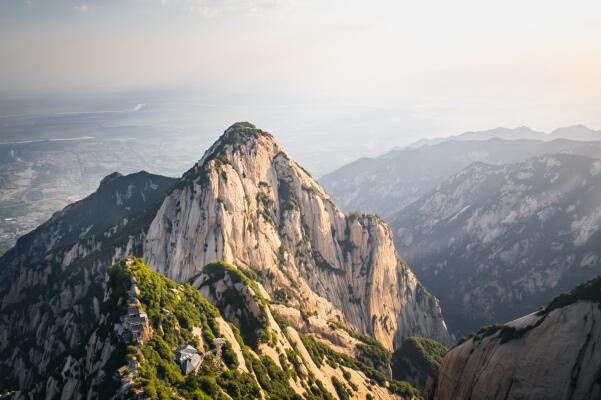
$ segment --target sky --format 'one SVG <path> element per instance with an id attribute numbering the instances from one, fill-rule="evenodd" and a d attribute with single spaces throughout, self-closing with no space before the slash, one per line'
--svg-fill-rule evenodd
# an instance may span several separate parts
<path id="1" fill-rule="evenodd" d="M 580 123 L 601 130 L 601 1 L 520 0 L 490 1 L 456 0 L 452 1 L 224 0 L 1 0 L 0 5 L 0 97 L 1 101 L 64 93 L 101 93 L 156 89 L 198 91 L 227 105 L 277 106 L 322 105 L 321 114 L 335 107 L 338 125 L 347 111 L 349 121 L 362 117 L 362 126 L 390 115 L 396 115 L 382 129 L 404 132 L 398 143 L 423 137 L 446 136 L 464 131 L 526 125 L 542 131 Z"/>

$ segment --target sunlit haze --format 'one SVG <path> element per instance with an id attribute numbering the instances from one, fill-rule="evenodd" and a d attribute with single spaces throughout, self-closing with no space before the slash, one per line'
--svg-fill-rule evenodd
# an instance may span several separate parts
<path id="1" fill-rule="evenodd" d="M 132 0 L 126 1 L 4 0 L 0 6 L 0 92 L 3 114 L 35 112 L 31 101 L 25 109 L 10 102 L 15 99 L 53 98 L 55 111 L 73 111 L 61 96 L 101 98 L 105 94 L 152 92 L 162 101 L 183 101 L 184 95 L 206 106 L 234 107 L 222 118 L 203 109 L 203 120 L 216 120 L 212 126 L 223 128 L 236 120 L 252 120 L 258 125 L 285 135 L 292 130 L 367 136 L 374 144 L 365 146 L 363 154 L 380 153 L 423 137 L 446 136 L 464 131 L 526 125 L 546 132 L 565 125 L 584 124 L 597 129 L 601 126 L 601 10 L 599 1 L 518 1 L 490 2 L 459 0 L 454 2 L 241 0 Z M 143 98 L 131 102 L 149 103 Z"/>

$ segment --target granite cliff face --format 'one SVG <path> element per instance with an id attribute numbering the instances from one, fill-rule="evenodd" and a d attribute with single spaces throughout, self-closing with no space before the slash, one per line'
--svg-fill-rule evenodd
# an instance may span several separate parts
<path id="1" fill-rule="evenodd" d="M 206 153 L 196 166 L 187 172 L 177 186 L 165 199 L 150 226 L 144 245 L 144 258 L 166 276 L 179 281 L 186 281 L 198 274 L 209 263 L 222 260 L 254 271 L 261 276 L 261 282 L 270 296 L 327 321 L 336 320 L 366 334 L 372 335 L 390 349 L 404 337 L 415 335 L 431 337 L 448 344 L 449 338 L 437 300 L 427 292 L 396 253 L 389 228 L 377 216 L 342 213 L 310 175 L 294 162 L 270 135 L 247 123 L 238 123 L 228 129 Z"/>
<path id="2" fill-rule="evenodd" d="M 445 356 L 440 367 L 435 396 L 436 400 L 487 399 L 554 399 L 563 400 L 596 399 L 601 397 L 601 353 L 598 349 L 601 344 L 601 314 L 599 301 L 601 297 L 601 279 L 597 278 L 559 297 L 543 310 L 523 317 L 503 325 L 483 327 L 477 334 L 452 350 Z"/>
<path id="3" fill-rule="evenodd" d="M 601 193 L 601 161 L 576 155 L 556 154 L 537 157 L 521 163 L 498 166 L 476 163 L 453 176 L 391 219 L 397 249 L 411 264 L 418 277 L 441 301 L 450 330 L 460 336 L 489 323 L 509 321 L 544 305 L 557 295 L 597 275 L 601 264 L 601 211 L 599 200 Z"/>

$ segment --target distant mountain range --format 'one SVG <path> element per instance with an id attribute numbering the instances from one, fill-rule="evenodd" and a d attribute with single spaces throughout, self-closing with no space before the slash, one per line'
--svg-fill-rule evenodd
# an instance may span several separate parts
<path id="1" fill-rule="evenodd" d="M 360 159 L 322 178 L 321 183 L 345 210 L 363 209 L 380 214 L 392 227 L 398 252 L 410 263 L 419 279 L 439 298 L 451 332 L 462 335 L 486 323 L 506 321 L 537 308 L 559 293 L 601 272 L 599 232 L 599 164 L 601 160 L 601 141 L 507 139 L 513 137 L 539 134 L 525 128 L 503 131 L 505 139 L 490 136 L 490 132 L 480 135 L 481 140 L 473 140 L 479 134 L 465 134 L 472 140 L 450 140 L 414 148 L 395 150 L 373 159 Z M 563 135 L 562 131 L 591 133 L 586 128 L 574 127 L 553 132 L 553 136 Z"/>
<path id="2" fill-rule="evenodd" d="M 475 163 L 449 178 L 426 195 L 389 218 L 398 250 L 414 267 L 417 275 L 440 300 L 451 331 L 465 334 L 487 323 L 504 322 L 537 309 L 555 296 L 601 273 L 601 161 L 575 155 L 559 154 L 540 156 L 521 163 L 497 166 Z"/>
<path id="3" fill-rule="evenodd" d="M 533 130 L 527 126 L 523 126 L 515 128 L 508 128 L 500 127 L 488 130 L 480 131 L 472 131 L 453 136 L 430 139 L 421 139 L 407 146 L 407 148 L 414 148 L 426 145 L 432 145 L 451 140 L 463 141 L 474 140 L 486 140 L 494 138 L 509 140 L 536 140 L 549 141 L 557 139 L 564 139 L 580 141 L 597 141 L 601 140 L 601 131 L 593 130 L 580 124 L 571 126 L 559 128 L 549 133 L 542 132 Z"/>
<path id="4" fill-rule="evenodd" d="M 386 218 L 413 202 L 455 173 L 475 162 L 481 162 L 497 165 L 520 162 L 529 158 L 545 154 L 576 154 L 591 157 L 601 157 L 601 142 L 585 142 L 561 139 L 545 142 L 538 140 L 511 140 L 493 138 L 485 140 L 447 141 L 436 144 L 400 150 L 394 150 L 376 158 L 362 158 L 320 178 L 320 182 L 341 208 L 346 211 L 363 210 L 376 213 Z"/>

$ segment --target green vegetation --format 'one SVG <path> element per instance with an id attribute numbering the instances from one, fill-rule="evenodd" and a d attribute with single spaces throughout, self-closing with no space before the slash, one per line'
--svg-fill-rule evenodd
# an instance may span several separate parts
<path id="1" fill-rule="evenodd" d="M 217 143 L 217 148 L 215 149 L 213 154 L 222 154 L 225 146 L 231 145 L 235 152 L 239 146 L 247 144 L 248 142 L 261 136 L 272 137 L 272 135 L 255 127 L 254 125 L 248 122 L 237 122 L 228 128 L 225 132 L 219 139 Z"/>
<path id="2" fill-rule="evenodd" d="M 227 146 L 231 146 L 234 153 L 239 151 L 240 147 L 247 145 L 253 140 L 262 136 L 272 138 L 272 135 L 255 127 L 253 124 L 246 122 L 237 122 L 228 128 L 216 143 L 216 147 L 213 150 L 211 156 L 216 157 L 223 155 Z"/>
<path id="3" fill-rule="evenodd" d="M 333 368 L 344 367 L 349 368 L 363 372 L 367 378 L 371 379 L 381 386 L 387 386 L 392 393 L 407 397 L 420 397 L 420 392 L 407 382 L 389 379 L 382 373 L 360 361 L 349 356 L 335 351 L 325 344 L 320 342 L 309 335 L 299 334 L 300 338 L 312 359 L 318 367 L 322 366 L 325 362 Z"/>
<path id="4" fill-rule="evenodd" d="M 400 396 L 413 398 L 417 399 L 421 399 L 423 398 L 418 390 L 414 387 L 408 382 L 392 379 L 388 381 L 388 389 L 391 393 L 396 394 Z"/>
<path id="5" fill-rule="evenodd" d="M 586 282 L 567 292 L 563 293 L 552 300 L 547 307 L 540 311 L 538 315 L 545 315 L 557 308 L 561 308 L 580 301 L 588 301 L 601 304 L 601 275 Z"/>
<path id="6" fill-rule="evenodd" d="M 260 384 L 268 394 L 267 398 L 290 399 L 294 397 L 278 397 L 275 392 L 294 393 L 280 369 L 267 357 L 256 358 L 251 355 L 236 328 L 232 329 L 243 350 L 245 361 L 257 377 L 259 385 L 251 374 L 236 370 L 238 362 L 229 342 L 223 349 L 223 360 L 227 370 L 215 367 L 210 355 L 206 357 L 198 373 L 184 376 L 175 360 L 174 350 L 189 343 L 201 350 L 209 350 L 202 342 L 209 343 L 221 334 L 215 319 L 220 315 L 218 309 L 207 302 L 196 289 L 187 284 L 178 284 L 149 269 L 140 258 L 131 265 L 122 262 L 109 268 L 109 285 L 112 293 L 105 305 L 106 309 L 112 311 L 109 316 L 115 323 L 126 311 L 126 302 L 121 300 L 126 298 L 131 276 L 135 277 L 140 291 L 138 298 L 151 323 L 154 333 L 151 339 L 140 345 L 128 345 L 116 358 L 107 374 L 113 380 L 107 383 L 106 393 L 113 393 L 119 384 L 113 372 L 127 360 L 135 357 L 140 361 L 139 376 L 134 385 L 143 389 L 146 396 L 155 399 L 181 398 L 186 399 L 211 399 L 224 400 L 229 398 L 238 399 L 260 398 Z M 202 341 L 193 333 L 193 327 L 201 327 Z M 249 278 L 236 269 L 234 274 L 242 281 Z M 234 268 L 213 265 L 210 269 L 219 270 Z"/>
<path id="7" fill-rule="evenodd" d="M 427 338 L 414 336 L 404 340 L 402 344 L 394 353 L 392 357 L 392 363 L 393 377 L 400 379 L 410 379 L 417 376 L 421 378 L 415 383 L 423 387 L 428 376 L 435 378 L 442 359 L 447 352 L 446 347 L 434 340 Z"/>
<path id="8" fill-rule="evenodd" d="M 278 325 L 282 330 L 289 326 L 290 326 L 290 322 L 283 316 L 279 313 L 275 311 L 272 311 L 272 316 Z"/>
<path id="9" fill-rule="evenodd" d="M 454 346 L 454 347 L 458 346 L 475 337 L 476 335 L 476 333 L 475 332 L 471 332 L 467 335 L 462 337 L 458 340 Z"/>
<path id="10" fill-rule="evenodd" d="M 541 319 L 539 323 L 523 328 L 517 328 L 509 326 L 503 326 L 499 333 L 500 343 L 502 344 L 512 340 L 520 338 L 522 336 L 533 328 L 537 326 L 543 320 Z"/>
<path id="11" fill-rule="evenodd" d="M 483 337 L 491 336 L 492 335 L 499 331 L 503 328 L 503 324 L 492 324 L 490 325 L 486 325 L 480 328 L 476 334 L 476 336 Z"/>
<path id="12" fill-rule="evenodd" d="M 472 333 L 458 341 L 457 346 L 472 338 L 480 340 L 486 337 L 493 335 L 497 333 L 501 344 L 514 340 L 519 338 L 529 331 L 542 323 L 545 318 L 541 318 L 537 323 L 523 328 L 517 328 L 500 324 L 488 325 L 482 327 L 477 333 Z M 545 309 L 539 311 L 539 315 L 544 315 Z"/>
<path id="13" fill-rule="evenodd" d="M 556 309 L 562 308 L 580 301 L 590 301 L 601 305 L 601 275 L 581 284 L 569 291 L 563 293 L 556 297 L 544 308 L 536 313 L 540 316 L 545 316 L 552 311 Z M 495 329 L 499 331 L 500 344 L 519 338 L 532 329 L 538 326 L 545 318 L 541 318 L 535 324 L 522 328 L 517 328 L 509 326 L 498 325 Z"/>
<path id="14" fill-rule="evenodd" d="M 138 384 L 150 398 L 171 398 L 178 394 L 185 398 L 225 398 L 219 389 L 219 384 L 216 379 L 218 371 L 211 368 L 212 364 L 208 362 L 203 363 L 203 371 L 197 375 L 184 377 L 175 359 L 174 350 L 190 343 L 200 350 L 209 350 L 193 332 L 194 327 L 201 328 L 203 342 L 210 343 L 220 334 L 215 318 L 219 316 L 219 311 L 205 300 L 196 289 L 189 285 L 178 284 L 151 270 L 139 258 L 131 266 L 123 262 L 114 266 L 109 269 L 109 280 L 112 296 L 123 298 L 130 285 L 130 276 L 134 277 L 140 290 L 138 298 L 147 314 L 154 332 L 152 339 L 139 346 L 128 346 L 127 358 L 137 357 L 140 362 Z M 223 357 L 231 368 L 236 366 L 235 357 L 231 358 L 229 343 L 225 352 L 228 356 Z M 224 388 L 230 389 L 237 382 L 229 382 L 220 375 L 219 380 Z"/>
<path id="15" fill-rule="evenodd" d="M 228 394 L 230 396 L 234 398 L 243 399 L 260 398 L 260 390 L 255 381 L 251 375 L 234 370 L 230 370 L 223 373 L 217 380 L 218 385 L 222 387 Z"/>
<path id="16" fill-rule="evenodd" d="M 278 303 L 290 306 L 293 299 L 295 299 L 295 292 L 291 289 L 288 287 L 284 286 L 275 290 L 273 302 L 271 303 Z"/>
<path id="17" fill-rule="evenodd" d="M 252 368 L 256 376 L 259 383 L 266 393 L 268 394 L 269 398 L 287 400 L 293 400 L 302 399 L 290 387 L 288 381 L 288 375 L 281 369 L 267 356 L 260 356 L 259 359 L 253 358 L 252 361 Z"/>
<path id="18" fill-rule="evenodd" d="M 7 250 L 7 248 L 5 246 L 1 245 L 0 246 L 0 257 L 4 255 Z"/>
<path id="19" fill-rule="evenodd" d="M 381 216 L 380 216 L 376 213 L 372 213 L 374 214 L 370 214 L 373 219 L 378 223 L 384 224 L 385 223 Z"/>
<path id="20" fill-rule="evenodd" d="M 133 386 L 144 390 L 144 395 L 152 399 L 255 399 L 263 397 L 267 400 L 335 400 L 312 373 L 307 371 L 297 353 L 290 349 L 278 350 L 280 367 L 268 356 L 253 353 L 238 329 L 230 324 L 233 334 L 240 345 L 245 363 L 250 372 L 243 372 L 238 369 L 239 361 L 229 342 L 224 346 L 221 366 L 215 366 L 212 355 L 207 355 L 196 374 L 183 375 L 174 355 L 175 350 L 189 344 L 203 351 L 211 349 L 213 339 L 222 336 L 218 325 L 219 309 L 211 304 L 191 285 L 176 283 L 148 268 L 141 259 L 133 259 L 132 263 L 120 262 L 109 269 L 109 296 L 103 306 L 103 312 L 108 314 L 105 334 L 126 312 L 128 292 L 134 277 L 140 292 L 137 297 L 143 309 L 147 313 L 153 332 L 152 337 L 140 344 L 122 342 L 113 354 L 105 369 L 107 380 L 100 389 L 104 397 L 109 397 L 121 386 L 116 374 L 117 369 L 135 357 L 140 363 Z M 335 352 L 328 346 L 307 335 L 301 335 L 301 339 L 316 364 L 321 366 L 326 363 L 335 368 L 342 368 L 345 381 L 333 378 L 332 383 L 340 399 L 351 399 L 358 388 L 351 380 L 351 374 L 346 368 L 362 371 L 373 383 L 387 387 L 390 392 L 404 396 L 418 397 L 420 393 L 408 383 L 387 379 L 385 375 L 361 360 L 386 359 L 386 353 L 379 343 L 366 336 L 350 331 L 356 337 L 362 339 L 363 352 L 370 355 L 357 359 Z M 254 292 L 261 307 L 267 307 L 267 300 L 261 296 L 256 280 L 258 276 L 251 271 L 242 270 L 225 263 L 213 263 L 206 266 L 202 273 L 209 275 L 209 280 L 224 278 L 226 274 L 235 283 L 241 282 Z M 291 379 L 306 390 L 301 397 L 290 386 Z M 282 327 L 286 326 L 286 319 L 275 313 L 274 317 Z M 267 343 L 272 342 L 272 332 L 265 328 Z"/>
<path id="21" fill-rule="evenodd" d="M 226 273 L 227 273 L 234 283 L 243 282 L 246 286 L 250 287 L 263 307 L 266 307 L 268 303 L 267 299 L 263 296 L 257 284 L 259 278 L 256 272 L 238 267 L 239 268 L 225 262 L 220 261 L 208 264 L 203 268 L 202 273 L 210 276 L 212 280 L 219 280 L 223 279 Z"/>
<path id="22" fill-rule="evenodd" d="M 242 270 L 224 262 L 217 262 L 206 265 L 203 269 L 202 273 L 208 275 L 209 279 L 203 285 L 210 285 L 215 282 L 223 280 L 226 274 L 233 283 L 242 283 L 252 291 L 262 311 L 259 318 L 255 317 L 252 313 L 247 310 L 246 300 L 241 295 L 238 289 L 232 287 L 225 290 L 222 301 L 217 304 L 222 310 L 226 307 L 233 307 L 238 310 L 246 310 L 246 312 L 242 312 L 240 316 L 239 324 L 244 342 L 256 349 L 259 343 L 264 343 L 268 342 L 271 336 L 265 310 L 268 304 L 268 302 L 262 294 L 256 282 L 258 278 L 255 272 Z"/>
<path id="23" fill-rule="evenodd" d="M 272 135 L 255 127 L 254 125 L 248 122 L 237 122 L 228 128 L 211 149 L 211 153 L 207 155 L 207 161 L 201 165 L 197 164 L 192 169 L 185 173 L 183 177 L 173 189 L 179 189 L 191 186 L 194 181 L 201 186 L 205 186 L 209 181 L 211 160 L 216 160 L 215 165 L 219 172 L 220 167 L 225 164 L 230 164 L 231 162 L 226 155 L 226 148 L 231 147 L 231 152 L 235 153 L 240 151 L 241 147 L 247 145 L 253 140 L 262 136 L 272 138 Z"/>
<path id="24" fill-rule="evenodd" d="M 343 376 L 348 383 L 351 379 L 351 375 L 350 372 L 347 371 L 349 370 L 344 370 L 343 372 Z"/>
<path id="25" fill-rule="evenodd" d="M 314 186 L 313 185 L 309 186 L 303 185 L 302 188 L 304 190 L 315 195 L 319 196 L 319 190 Z"/>
<path id="26" fill-rule="evenodd" d="M 352 394 L 344 384 L 335 377 L 332 377 L 332 383 L 335 389 L 340 400 L 347 400 L 351 398 Z"/>
<path id="27" fill-rule="evenodd" d="M 481 339 L 485 337 L 491 336 L 499 331 L 503 328 L 503 324 L 490 324 L 482 327 L 476 332 L 472 332 L 458 340 L 455 346 L 458 346 L 473 338 L 477 339 Z"/>
<path id="28" fill-rule="evenodd" d="M 299 359 L 298 355 L 291 350 L 290 349 L 286 349 L 286 355 L 288 362 L 292 365 L 294 373 L 294 377 L 303 379 L 307 377 L 306 376 L 302 368 L 302 364 L 300 360 Z"/>
<path id="29" fill-rule="evenodd" d="M 601 305 L 601 276 L 599 276 L 579 285 L 573 289 L 563 293 L 553 299 L 548 305 L 537 312 L 538 316 L 545 316 L 552 311 L 575 303 L 579 301 L 588 301 L 597 303 Z M 457 342 L 457 346 L 472 338 L 482 338 L 493 335 L 498 332 L 501 344 L 519 338 L 529 331 L 542 323 L 543 317 L 537 323 L 523 328 L 517 328 L 500 324 L 490 325 L 483 326 L 477 333 L 471 333 Z"/>
<path id="30" fill-rule="evenodd" d="M 322 383 L 313 376 L 310 376 L 308 385 L 303 385 L 307 391 L 304 395 L 306 400 L 335 400 L 325 388 Z"/>
<path id="31" fill-rule="evenodd" d="M 310 177 L 312 177 L 312 176 L 309 171 L 302 167 L 302 166 L 295 162 L 296 165 L 304 172 Z"/>
<path id="32" fill-rule="evenodd" d="M 256 199 L 258 207 L 257 213 L 265 219 L 269 223 L 275 226 L 276 225 L 275 218 L 273 211 L 274 203 L 272 199 L 270 198 L 268 194 L 261 192 L 256 194 Z"/>
<path id="33" fill-rule="evenodd" d="M 313 248 L 312 252 L 312 256 L 315 261 L 316 265 L 320 268 L 337 275 L 343 275 L 345 274 L 344 270 L 335 267 L 325 260 L 319 251 Z"/>
<path id="34" fill-rule="evenodd" d="M 300 205 L 298 199 L 295 195 L 291 188 L 290 183 L 284 179 L 280 179 L 278 182 L 278 196 L 280 203 L 281 208 L 285 211 L 292 211 L 300 209 Z"/>
<path id="35" fill-rule="evenodd" d="M 391 362 L 391 353 L 385 348 L 378 341 L 371 337 L 357 332 L 355 330 L 348 328 L 337 321 L 330 321 L 329 324 L 330 328 L 343 330 L 353 337 L 361 342 L 357 346 L 359 360 L 364 363 L 380 371 L 387 371 Z"/>
<path id="36" fill-rule="evenodd" d="M 231 165 L 231 163 L 229 159 L 223 154 L 220 154 L 214 158 L 215 161 L 217 166 L 219 167 L 222 165 Z"/>

